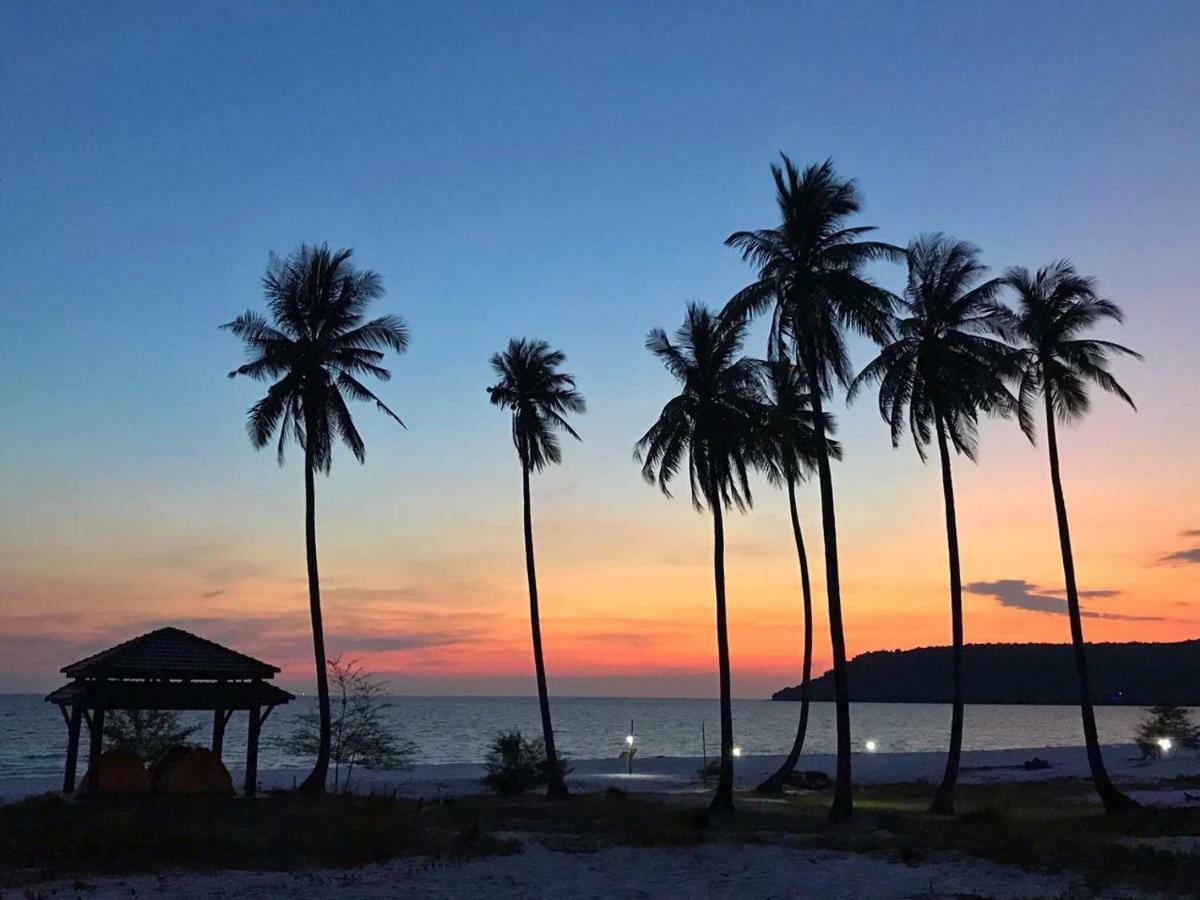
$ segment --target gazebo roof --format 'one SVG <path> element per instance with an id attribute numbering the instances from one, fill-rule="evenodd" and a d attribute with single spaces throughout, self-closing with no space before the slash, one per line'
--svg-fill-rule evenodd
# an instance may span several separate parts
<path id="1" fill-rule="evenodd" d="M 130 678 L 269 679 L 279 672 L 279 668 L 177 628 L 165 626 L 61 668 L 62 673 L 74 678 Z"/>

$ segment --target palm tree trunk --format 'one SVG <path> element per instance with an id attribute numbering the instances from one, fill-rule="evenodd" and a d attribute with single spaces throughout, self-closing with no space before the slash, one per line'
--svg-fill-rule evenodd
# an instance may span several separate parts
<path id="1" fill-rule="evenodd" d="M 837 751 L 835 792 L 829 816 L 830 823 L 849 820 L 853 813 L 851 758 L 851 734 L 844 629 L 842 617 L 834 496 L 824 424 L 821 387 L 814 358 L 810 355 L 804 362 L 816 425 L 818 474 L 821 496 L 822 519 L 835 696 Z"/>
<path id="2" fill-rule="evenodd" d="M 964 712 L 963 689 L 963 622 L 961 572 L 951 465 L 944 425 L 940 414 L 935 416 L 942 475 L 948 552 L 952 629 L 952 712 L 950 740 L 944 777 L 931 806 L 931 813 L 950 814 L 954 812 L 953 797 L 960 766 Z"/>
<path id="3" fill-rule="evenodd" d="M 309 444 L 305 449 L 306 530 L 306 548 L 310 609 L 316 670 L 320 730 L 318 754 L 313 770 L 300 786 L 300 791 L 319 795 L 325 791 L 331 752 L 331 715 L 318 569 L 315 520 L 315 465 L 312 448 Z"/>
<path id="4" fill-rule="evenodd" d="M 811 674 L 812 644 L 813 640 L 811 592 L 808 562 L 796 504 L 794 479 L 789 478 L 787 482 L 789 506 L 793 533 L 800 569 L 803 600 L 803 652 L 800 717 L 796 734 L 790 751 L 782 766 L 756 789 L 760 794 L 773 795 L 781 793 L 789 775 L 794 771 L 802 752 L 805 740 L 809 713 L 809 686 Z"/>
<path id="5" fill-rule="evenodd" d="M 527 575 L 530 600 L 530 614 L 532 638 L 539 702 L 545 748 L 548 780 L 548 796 L 554 799 L 567 799 L 568 791 L 559 764 L 554 740 L 541 637 L 539 608 L 533 542 L 529 474 L 528 466 L 522 460 L 523 505 L 524 534 Z"/>
<path id="6" fill-rule="evenodd" d="M 1091 697 L 1081 614 L 1078 597 L 1066 506 L 1061 480 L 1053 405 L 1048 389 L 1045 393 L 1048 445 L 1052 485 L 1057 516 L 1072 641 L 1080 691 L 1081 710 L 1088 762 L 1095 787 L 1107 812 L 1118 812 L 1137 807 L 1137 803 L 1120 792 L 1112 782 L 1106 770 L 1100 748 Z"/>
<path id="7" fill-rule="evenodd" d="M 719 693 L 721 737 L 721 752 L 718 784 L 709 808 L 713 812 L 732 812 L 734 808 L 733 797 L 733 728 L 732 724 L 730 660 L 727 628 L 724 556 L 723 516 L 720 498 L 710 498 L 714 525 L 714 571 L 719 673 Z"/>

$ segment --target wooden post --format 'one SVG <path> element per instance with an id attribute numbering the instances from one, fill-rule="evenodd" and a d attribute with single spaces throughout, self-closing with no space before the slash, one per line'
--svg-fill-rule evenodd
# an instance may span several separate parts
<path id="1" fill-rule="evenodd" d="M 256 706 L 249 709 L 249 722 L 247 742 L 247 757 L 244 788 L 244 796 L 248 798 L 253 797 L 256 792 L 258 752 L 259 739 L 261 726 L 260 708 Z"/>
<path id="2" fill-rule="evenodd" d="M 75 704 L 71 709 L 70 716 L 68 720 L 68 738 L 63 786 L 63 793 L 73 793 L 75 788 L 79 743 L 82 721 L 82 708 Z"/>
<path id="3" fill-rule="evenodd" d="M 213 728 L 211 748 L 212 752 L 219 758 L 222 756 L 224 732 L 226 722 L 225 715 L 225 711 L 217 708 L 214 712 Z"/>
<path id="4" fill-rule="evenodd" d="M 101 706 L 93 710 L 89 724 L 89 761 L 90 782 L 87 787 L 92 790 L 97 789 L 98 762 L 103 749 L 103 731 L 106 711 Z"/>

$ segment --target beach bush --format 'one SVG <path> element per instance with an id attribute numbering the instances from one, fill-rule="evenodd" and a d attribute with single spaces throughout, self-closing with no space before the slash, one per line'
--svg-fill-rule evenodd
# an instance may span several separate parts
<path id="1" fill-rule="evenodd" d="M 198 730 L 199 726 L 184 726 L 177 712 L 162 710 L 118 710 L 108 713 L 103 730 L 107 749 L 130 751 L 144 763 L 152 763 L 173 747 L 186 744 L 187 740 Z"/>
<path id="2" fill-rule="evenodd" d="M 334 765 L 334 791 L 348 791 L 353 770 L 357 767 L 386 770 L 411 768 L 417 745 L 393 733 L 384 722 L 384 713 L 392 705 L 381 700 L 386 684 L 354 660 L 344 661 L 340 656 L 326 662 L 333 695 L 330 758 Z M 315 708 L 298 716 L 295 732 L 280 742 L 283 748 L 297 755 L 317 755 L 320 747 L 320 718 Z"/>
<path id="3" fill-rule="evenodd" d="M 487 773 L 483 780 L 484 784 L 501 796 L 512 796 L 546 785 L 549 780 L 549 768 L 543 739 L 526 740 L 518 730 L 498 733 L 492 740 L 484 764 Z M 556 763 L 563 778 L 570 771 L 561 753 Z"/>
<path id="4" fill-rule="evenodd" d="M 1145 758 L 1159 759 L 1165 751 L 1160 742 L 1164 739 L 1170 740 L 1173 746 L 1180 749 L 1195 750 L 1200 749 L 1200 729 L 1190 719 L 1186 708 L 1174 705 L 1160 705 L 1151 707 L 1149 716 L 1140 727 L 1135 741 Z"/>

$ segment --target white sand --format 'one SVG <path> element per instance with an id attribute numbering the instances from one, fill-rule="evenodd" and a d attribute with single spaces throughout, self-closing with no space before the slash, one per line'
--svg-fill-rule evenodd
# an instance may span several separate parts
<path id="1" fill-rule="evenodd" d="M 154 898 L 260 897 L 339 898 L 343 900 L 390 897 L 420 898 L 477 897 L 493 899 L 551 897 L 574 898 L 780 898 L 784 897 L 863 898 L 963 897 L 1014 898 L 1081 896 L 1096 897 L 1132 896 L 1126 893 L 1089 894 L 1080 879 L 1067 874 L 1040 874 L 963 857 L 909 866 L 881 858 L 765 845 L 708 845 L 692 848 L 613 848 L 591 853 L 555 852 L 531 841 L 516 855 L 458 863 L 435 863 L 425 860 L 401 860 L 349 870 L 320 870 L 286 873 L 229 872 L 109 879 L 87 879 L 82 885 L 65 882 L 38 885 L 39 897 Z"/>

